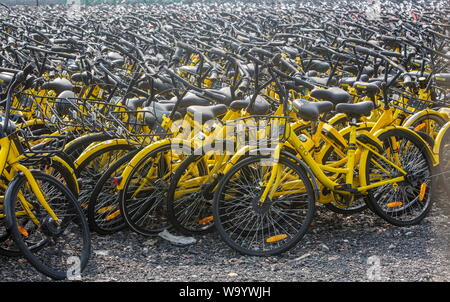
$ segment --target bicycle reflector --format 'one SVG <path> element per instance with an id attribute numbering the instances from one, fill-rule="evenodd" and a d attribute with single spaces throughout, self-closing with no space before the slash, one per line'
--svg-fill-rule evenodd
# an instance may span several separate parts
<path id="1" fill-rule="evenodd" d="M 277 235 L 270 237 L 266 239 L 266 242 L 271 243 L 277 242 L 282 240 L 288 237 L 288 235 L 286 234 L 280 234 L 278 235 Z"/>
<path id="2" fill-rule="evenodd" d="M 211 221 L 213 221 L 214 217 L 213 219 L 213 216 L 209 216 L 207 217 L 206 217 L 202 219 L 198 222 L 200 225 L 203 225 Z"/>
<path id="3" fill-rule="evenodd" d="M 22 226 L 18 226 L 18 229 L 21 234 L 26 237 L 30 236 L 29 235 L 28 231 L 24 228 Z"/>
<path id="4" fill-rule="evenodd" d="M 419 201 L 423 201 L 423 199 L 424 199 L 427 187 L 427 184 L 426 183 L 422 183 L 421 188 L 420 186 L 420 190 Z"/>
<path id="5" fill-rule="evenodd" d="M 122 176 L 117 176 L 119 177 L 114 177 L 113 180 L 116 186 L 119 186 L 121 181 L 122 181 Z"/>
<path id="6" fill-rule="evenodd" d="M 399 201 L 395 202 L 392 202 L 387 204 L 386 206 L 391 208 L 395 207 L 399 207 L 403 205 L 403 202 Z"/>

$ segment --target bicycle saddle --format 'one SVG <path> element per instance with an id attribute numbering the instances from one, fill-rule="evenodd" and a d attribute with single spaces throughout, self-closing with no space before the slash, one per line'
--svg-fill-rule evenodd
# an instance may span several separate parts
<path id="1" fill-rule="evenodd" d="M 252 107 L 248 109 L 246 108 L 250 105 L 251 97 L 248 97 L 242 100 L 236 100 L 232 102 L 231 101 L 230 107 L 232 110 L 237 111 L 243 109 L 247 109 L 247 112 L 251 114 L 252 115 L 266 115 L 268 112 L 270 108 L 270 104 L 262 97 L 258 95 L 256 98 L 254 103 Z"/>
<path id="2" fill-rule="evenodd" d="M 158 78 L 154 78 L 153 83 L 153 88 L 157 94 L 159 94 L 165 91 L 172 89 L 173 87 L 171 84 L 163 82 L 162 80 Z M 137 87 L 142 90 L 147 91 L 152 89 L 151 82 L 152 81 L 147 81 L 145 77 L 138 82 Z"/>
<path id="3" fill-rule="evenodd" d="M 66 115 L 69 113 L 69 109 L 73 106 L 76 106 L 76 103 L 71 102 L 70 99 L 75 100 L 76 96 L 74 92 L 69 90 L 67 90 L 60 93 L 55 100 L 55 107 L 58 113 L 62 115 Z"/>
<path id="4" fill-rule="evenodd" d="M 437 85 L 443 87 L 450 88 L 450 73 L 438 73 L 440 74 L 435 74 L 434 77 L 433 77 Z"/>
<path id="5" fill-rule="evenodd" d="M 365 101 L 360 103 L 352 104 L 347 104 L 343 103 L 336 105 L 336 110 L 337 112 L 346 114 L 351 117 L 359 118 L 362 116 L 369 116 L 371 112 L 374 108 L 374 103 L 371 101 Z"/>
<path id="6" fill-rule="evenodd" d="M 206 89 L 206 91 L 207 91 L 217 96 L 218 97 L 212 96 L 211 96 L 213 99 L 219 103 L 223 104 L 228 105 L 233 101 L 231 93 L 231 88 L 229 87 L 224 87 L 220 89 Z"/>
<path id="7" fill-rule="evenodd" d="M 17 130 L 17 127 L 15 123 L 11 120 L 9 120 L 6 129 L 3 130 L 5 130 L 4 135 L 8 136 L 9 135 L 13 133 Z M 3 129 L 5 122 L 4 117 L 0 116 L 0 127 Z"/>
<path id="8" fill-rule="evenodd" d="M 357 81 L 357 77 L 343 77 L 340 81 L 340 85 L 343 86 L 349 86 L 353 87 L 353 84 Z M 367 82 L 369 78 L 366 74 L 363 74 L 360 79 L 360 81 Z"/>
<path id="9" fill-rule="evenodd" d="M 293 105 L 295 109 L 299 112 L 297 113 L 300 118 L 306 121 L 315 121 L 319 119 L 320 114 L 326 113 L 332 111 L 334 106 L 331 102 L 327 101 L 315 102 L 310 102 L 302 99 L 298 99 L 293 101 Z"/>
<path id="10" fill-rule="evenodd" d="M 319 77 L 306 77 L 306 79 L 310 82 L 320 85 L 325 86 L 327 86 L 328 76 L 323 78 Z M 336 85 L 337 83 L 337 81 L 335 77 L 333 77 L 330 82 L 329 85 Z"/>
<path id="11" fill-rule="evenodd" d="M 310 70 L 316 71 L 320 73 L 323 73 L 329 70 L 330 66 L 329 63 L 318 60 L 309 60 L 304 63 L 307 69 Z"/>
<path id="12" fill-rule="evenodd" d="M 179 108 L 186 108 L 190 106 L 196 105 L 197 106 L 204 106 L 213 105 L 212 101 L 209 100 L 205 98 L 199 96 L 190 91 L 188 91 L 185 96 L 181 99 L 179 106 Z M 177 97 L 172 97 L 168 102 L 173 103 L 177 102 Z"/>
<path id="13" fill-rule="evenodd" d="M 72 91 L 73 91 L 74 87 L 72 83 L 68 80 L 64 78 L 57 78 L 53 80 L 42 85 L 42 88 L 48 90 L 52 90 L 56 92 L 56 94 L 60 94 L 62 92 L 67 90 Z"/>
<path id="14" fill-rule="evenodd" d="M 227 111 L 227 106 L 226 106 L 222 104 L 217 104 L 219 105 L 205 106 L 189 106 L 187 109 L 187 113 L 193 118 L 200 118 L 202 123 L 220 116 L 226 113 Z"/>
<path id="15" fill-rule="evenodd" d="M 359 71 L 357 66 L 355 65 L 346 65 L 348 66 L 344 66 L 343 70 L 350 73 L 354 75 L 357 75 Z M 374 71 L 374 68 L 370 67 L 371 66 L 367 66 L 363 68 L 362 74 L 365 74 L 369 76 L 369 77 L 373 75 Z"/>
<path id="16" fill-rule="evenodd" d="M 0 85 L 8 85 L 12 79 L 13 78 L 13 74 L 12 73 L 2 72 L 0 74 Z"/>
<path id="17" fill-rule="evenodd" d="M 142 106 L 147 99 L 148 98 L 142 97 L 138 98 L 134 98 L 128 99 L 125 101 L 125 106 L 130 110 L 137 110 L 137 108 Z"/>
<path id="18" fill-rule="evenodd" d="M 311 92 L 310 96 L 320 100 L 330 101 L 335 105 L 342 103 L 348 103 L 350 99 L 350 95 L 347 92 L 340 88 L 334 87 L 330 88 L 324 89 L 315 89 Z"/>
<path id="19" fill-rule="evenodd" d="M 378 87 L 377 83 L 371 83 L 362 81 L 358 81 L 353 84 L 353 86 L 357 91 L 361 93 L 365 93 L 369 96 L 372 97 L 376 95 L 379 91 L 379 87 Z"/>
<path id="20" fill-rule="evenodd" d="M 169 116 L 171 114 L 171 110 L 164 110 L 164 108 L 162 108 L 156 105 L 151 104 L 150 106 L 142 108 L 142 117 L 141 117 L 145 124 L 150 127 L 154 127 L 157 123 L 161 123 L 163 119 L 163 115 Z M 174 116 L 174 119 L 178 119 L 182 117 L 181 116 L 177 111 Z"/>

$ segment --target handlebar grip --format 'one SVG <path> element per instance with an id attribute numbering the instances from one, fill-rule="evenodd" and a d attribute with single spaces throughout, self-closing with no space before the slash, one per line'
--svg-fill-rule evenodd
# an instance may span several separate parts
<path id="1" fill-rule="evenodd" d="M 357 46 L 355 46 L 355 50 L 358 52 L 362 53 L 375 57 L 380 57 L 380 54 L 372 50 L 365 47 Z"/>
<path id="2" fill-rule="evenodd" d="M 198 52 L 193 47 L 183 42 L 177 42 L 176 45 L 176 47 L 182 48 L 190 52 L 195 52 L 193 53 Z"/>
<path id="3" fill-rule="evenodd" d="M 262 61 L 251 55 L 247 53 L 248 54 L 246 54 L 243 56 L 255 63 L 259 65 L 263 65 L 266 64 Z"/>
<path id="4" fill-rule="evenodd" d="M 314 89 L 315 87 L 315 86 L 303 80 L 296 77 L 291 78 L 293 79 L 296 85 L 302 86 L 308 89 Z"/>
<path id="5" fill-rule="evenodd" d="M 274 54 L 270 52 L 260 48 L 255 47 L 251 49 L 250 50 L 251 53 L 256 53 L 260 55 L 268 57 L 272 57 L 273 55 Z"/>
<path id="6" fill-rule="evenodd" d="M 209 79 L 212 80 L 216 80 L 218 78 L 218 74 L 219 74 L 218 70 L 214 69 L 213 69 L 210 73 Z"/>
<path id="7" fill-rule="evenodd" d="M 282 58 L 281 54 L 277 54 L 272 58 L 272 62 L 274 63 L 283 65 L 286 68 L 292 72 L 297 73 L 298 71 L 293 65 L 284 59 Z"/>
<path id="8" fill-rule="evenodd" d="M 397 52 L 383 51 L 380 53 L 385 56 L 392 57 L 402 58 L 404 57 L 403 54 Z"/>
<path id="9" fill-rule="evenodd" d="M 220 57 L 224 57 L 224 58 L 228 56 L 226 52 L 221 49 L 220 49 L 216 47 L 209 49 L 209 51 L 210 53 L 216 55 Z"/>

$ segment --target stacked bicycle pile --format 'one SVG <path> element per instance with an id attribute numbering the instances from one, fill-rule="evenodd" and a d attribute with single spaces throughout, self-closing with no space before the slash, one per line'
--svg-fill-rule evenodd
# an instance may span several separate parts
<path id="1" fill-rule="evenodd" d="M 263 256 L 282 253 L 296 245 L 309 229 L 317 203 L 324 204 L 331 211 L 342 214 L 355 214 L 368 208 L 394 226 L 407 226 L 420 223 L 429 212 L 437 194 L 450 194 L 448 185 L 450 126 L 449 93 L 450 89 L 448 5 L 443 2 L 432 8 L 423 2 L 401 5 L 383 0 L 378 18 L 366 14 L 365 1 L 352 3 L 284 4 L 273 7 L 269 4 L 250 5 L 246 3 L 146 5 L 90 6 L 67 17 L 64 6 L 37 8 L 1 7 L 0 85 L 2 89 L 1 158 L 0 253 L 10 256 L 24 255 L 39 271 L 55 279 L 64 279 L 74 259 L 79 259 L 81 271 L 86 267 L 90 253 L 90 230 L 102 235 L 112 234 L 127 227 L 145 236 L 156 235 L 167 228 L 189 235 L 203 234 L 216 229 L 227 244 L 244 254 Z"/>

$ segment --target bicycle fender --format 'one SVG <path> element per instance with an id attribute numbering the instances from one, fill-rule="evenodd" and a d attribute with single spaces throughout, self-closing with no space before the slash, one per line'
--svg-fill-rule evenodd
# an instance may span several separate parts
<path id="1" fill-rule="evenodd" d="M 129 141 L 125 139 L 111 139 L 113 140 L 109 140 L 101 142 L 96 143 L 88 148 L 80 154 L 80 156 L 74 161 L 75 168 L 77 168 L 90 156 L 94 153 L 100 150 L 111 146 L 118 145 L 130 145 Z"/>
<path id="2" fill-rule="evenodd" d="M 415 136 L 418 140 L 424 144 L 426 153 L 430 157 L 433 166 L 437 166 L 439 164 L 439 160 L 433 153 L 428 143 L 418 134 L 413 130 L 410 129 L 403 126 L 390 126 L 379 130 L 375 133 L 373 135 L 378 138 L 380 135 L 391 130 L 396 129 L 401 129 L 402 131 L 409 132 L 411 135 Z"/>
<path id="3" fill-rule="evenodd" d="M 448 120 L 450 118 L 449 117 L 446 113 L 435 111 L 437 110 L 429 109 L 424 109 L 426 110 L 422 110 L 414 114 L 407 118 L 407 119 L 403 124 L 402 126 L 406 127 L 410 127 L 420 118 L 427 115 L 434 115 L 444 119 L 444 120 Z"/>
<path id="4" fill-rule="evenodd" d="M 125 184 L 133 169 L 143 158 L 156 149 L 166 145 L 172 145 L 182 148 L 184 152 L 189 148 L 189 152 L 193 152 L 194 148 L 191 141 L 187 140 L 179 139 L 164 139 L 151 144 L 146 147 L 138 152 L 131 160 L 127 165 L 122 173 L 120 177 L 120 181 L 117 186 L 118 191 L 123 190 Z"/>
<path id="5" fill-rule="evenodd" d="M 441 128 L 438 134 L 435 139 L 435 143 L 433 149 L 433 154 L 437 157 L 439 165 L 440 160 L 439 156 L 441 155 L 439 154 L 442 141 L 444 136 L 447 132 L 448 130 L 450 133 L 450 121 L 449 121 Z"/>

